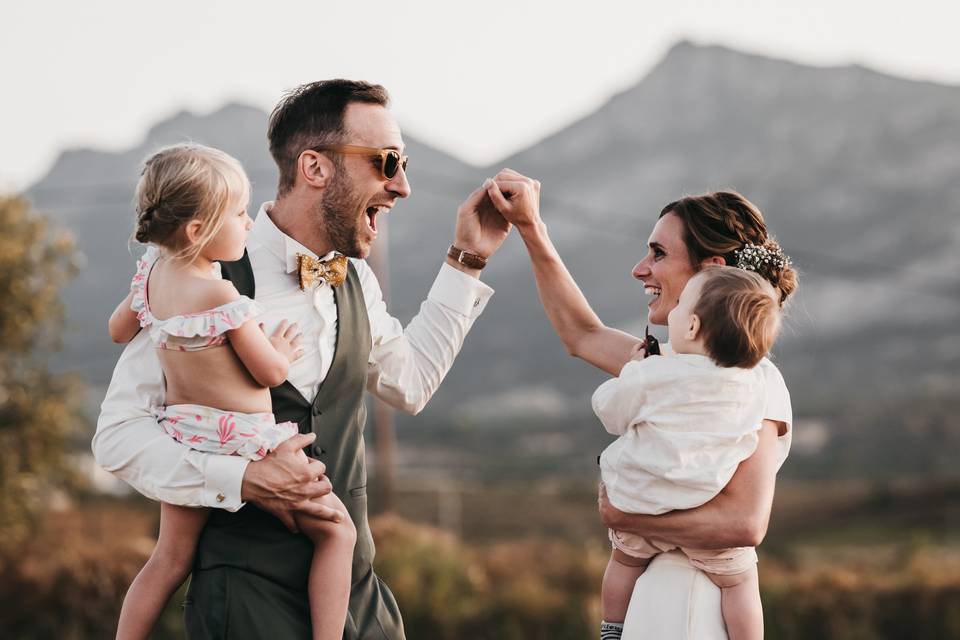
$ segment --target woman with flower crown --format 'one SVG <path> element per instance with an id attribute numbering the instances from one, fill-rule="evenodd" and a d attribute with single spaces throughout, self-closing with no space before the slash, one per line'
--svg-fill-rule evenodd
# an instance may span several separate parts
<path id="1" fill-rule="evenodd" d="M 666 325 L 669 313 L 675 309 L 689 280 L 709 266 L 726 265 L 756 273 L 769 283 L 778 306 L 782 307 L 796 288 L 796 273 L 767 228 L 760 210 L 738 193 L 723 191 L 679 199 L 663 208 L 647 243 L 647 253 L 633 269 L 633 276 L 642 282 L 649 297 L 648 319 L 651 324 Z M 601 519 L 610 529 L 681 548 L 720 549 L 757 546 L 766 534 L 777 472 L 790 448 L 792 415 L 789 393 L 776 366 L 766 357 L 756 367 L 764 379 L 759 403 L 762 420 L 756 432 L 756 444 L 720 492 L 701 505 L 654 514 L 622 512 L 601 485 L 600 506 Z M 553 246 L 539 212 L 539 182 L 505 169 L 487 187 L 488 196 L 503 216 L 517 227 L 530 255 L 540 297 L 546 313 L 569 353 L 616 377 L 640 350 L 657 354 L 658 345 L 652 337 L 639 338 L 606 326 L 594 313 Z M 606 620 L 601 629 L 602 638 L 695 638 L 702 640 L 727 638 L 718 589 L 682 555 L 672 552 L 658 555 L 638 581 L 625 620 Z M 664 355 L 673 353 L 669 345 L 662 345 Z"/>

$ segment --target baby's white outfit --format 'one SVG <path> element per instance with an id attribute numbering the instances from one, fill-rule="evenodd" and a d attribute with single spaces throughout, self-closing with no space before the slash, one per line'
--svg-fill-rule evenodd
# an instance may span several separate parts
<path id="1" fill-rule="evenodd" d="M 592 396 L 593 409 L 609 433 L 620 436 L 600 456 L 601 473 L 611 504 L 621 511 L 657 515 L 671 510 L 695 508 L 716 496 L 732 477 L 740 462 L 754 454 L 758 441 L 758 432 L 764 418 L 782 419 L 779 415 L 768 415 L 767 371 L 763 363 L 751 369 L 717 366 L 709 357 L 692 354 L 672 354 L 626 363 L 619 376 L 602 384 Z M 717 550 L 682 549 L 698 567 L 715 574 L 740 574 L 757 561 L 753 547 Z M 613 545 L 633 557 L 647 558 L 677 546 L 614 530 L 609 531 Z"/>

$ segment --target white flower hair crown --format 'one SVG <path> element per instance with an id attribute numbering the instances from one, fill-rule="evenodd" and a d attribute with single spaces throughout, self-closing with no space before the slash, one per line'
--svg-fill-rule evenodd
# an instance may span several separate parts
<path id="1" fill-rule="evenodd" d="M 761 274 L 767 273 L 774 269 L 781 270 L 791 265 L 791 260 L 776 243 L 771 243 L 771 246 L 748 244 L 741 249 L 734 251 L 737 260 L 736 267 Z"/>

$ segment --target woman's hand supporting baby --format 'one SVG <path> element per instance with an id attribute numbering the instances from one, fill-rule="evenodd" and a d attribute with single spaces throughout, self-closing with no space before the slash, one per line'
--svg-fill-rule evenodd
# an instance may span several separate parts
<path id="1" fill-rule="evenodd" d="M 605 488 L 601 483 L 599 492 L 598 505 L 601 520 L 607 527 L 698 549 L 714 549 L 747 546 L 758 546 L 766 535 L 774 493 L 777 458 L 778 423 L 765 419 L 759 433 L 759 443 L 753 455 L 741 463 L 737 471 L 724 490 L 707 503 L 692 509 L 672 511 L 658 515 L 625 513 L 610 504 Z"/>

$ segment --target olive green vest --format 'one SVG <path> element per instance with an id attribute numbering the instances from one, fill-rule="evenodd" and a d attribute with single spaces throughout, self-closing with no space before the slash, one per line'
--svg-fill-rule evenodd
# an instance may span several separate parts
<path id="1" fill-rule="evenodd" d="M 295 421 L 301 433 L 315 432 L 318 438 L 304 452 L 324 463 L 334 491 L 347 507 L 357 531 L 350 603 L 344 638 L 349 640 L 370 638 L 400 640 L 404 637 L 399 611 L 390 591 L 373 572 L 374 545 L 368 523 L 363 431 L 366 415 L 364 391 L 372 341 L 362 288 L 354 266 L 350 264 L 345 282 L 334 290 L 339 323 L 333 362 L 312 403 L 307 401 L 289 381 L 271 391 L 276 422 Z M 310 620 L 307 597 L 307 582 L 314 546 L 304 535 L 291 533 L 273 516 L 249 504 L 234 513 L 214 508 L 199 542 L 185 614 L 189 638 L 245 638 L 268 637 L 272 640 L 310 637 Z M 233 281 L 239 292 L 254 298 L 254 278 L 247 255 L 238 262 L 223 264 L 223 275 Z"/>

